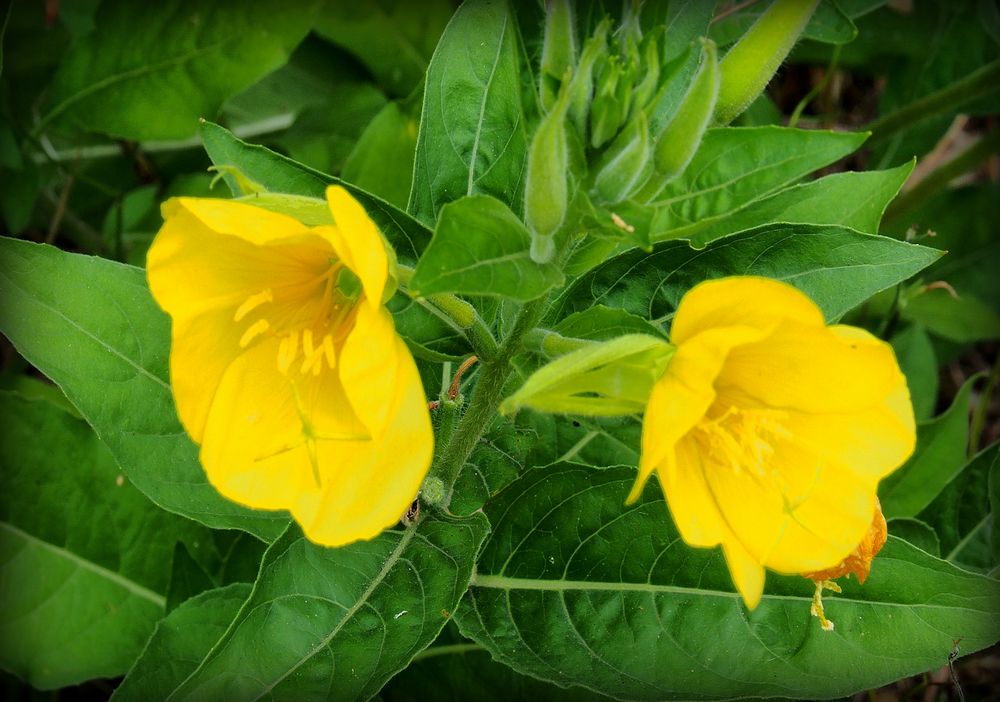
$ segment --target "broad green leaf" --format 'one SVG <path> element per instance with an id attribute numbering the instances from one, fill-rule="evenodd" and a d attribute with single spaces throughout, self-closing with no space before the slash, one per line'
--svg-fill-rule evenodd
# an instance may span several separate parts
<path id="1" fill-rule="evenodd" d="M 988 534 L 996 523 L 997 506 L 995 502 L 996 478 L 990 477 L 1000 466 L 1000 443 L 994 443 L 969 460 L 932 502 L 919 513 L 918 518 L 934 528 L 940 541 L 942 557 L 967 568 L 987 570 L 999 561 L 987 553 L 974 554 L 966 551 L 966 545 Z M 974 561 L 967 560 L 971 555 L 978 555 L 981 559 Z"/>
<path id="2" fill-rule="evenodd" d="M 606 307 L 601 304 L 570 315 L 557 324 L 553 330 L 564 336 L 601 341 L 608 340 L 626 334 L 645 334 L 655 336 L 662 336 L 662 330 L 641 317 L 631 314 L 620 309 Z"/>
<path id="3" fill-rule="evenodd" d="M 725 218 L 717 219 L 706 228 L 700 229 L 689 237 L 693 246 L 700 246 L 728 234 L 767 224 L 779 223 L 794 223 L 841 226 L 872 234 L 879 233 L 879 224 L 886 207 L 899 191 L 914 166 L 911 162 L 893 169 L 880 171 L 836 173 L 812 182 L 785 189 L 767 198 L 755 202 Z"/>
<path id="4" fill-rule="evenodd" d="M 342 179 L 386 200 L 396 207 L 405 209 L 411 186 L 418 122 L 399 102 L 391 102 L 384 107 L 370 123 L 347 158 L 342 171 Z"/>
<path id="5" fill-rule="evenodd" d="M 756 201 L 764 198 L 820 168 L 849 154 L 862 145 L 867 134 L 795 129 L 773 126 L 740 128 L 718 128 L 708 130 L 698 150 L 684 172 L 666 185 L 647 207 L 637 208 L 639 215 L 649 223 L 631 221 L 632 216 L 627 210 L 620 215 L 639 229 L 638 236 L 644 233 L 649 242 L 690 236 Z"/>
<path id="6" fill-rule="evenodd" d="M 324 174 L 278 154 L 262 146 L 249 144 L 234 137 L 231 132 L 215 124 L 202 122 L 201 135 L 208 155 L 217 167 L 234 167 L 245 177 L 272 192 L 323 198 L 327 187 L 332 184 L 342 185 L 364 206 L 369 215 L 395 250 L 400 261 L 414 263 L 430 240 L 431 232 L 410 216 L 382 199 L 338 178 Z M 233 176 L 222 172 L 234 195 L 244 195 Z"/>
<path id="7" fill-rule="evenodd" d="M 887 521 L 888 533 L 904 540 L 933 556 L 940 557 L 940 541 L 934 529 L 925 522 L 912 518 L 894 518 Z"/>
<path id="8" fill-rule="evenodd" d="M 893 336 L 891 341 L 898 363 L 906 378 L 915 416 L 918 421 L 929 419 L 933 414 L 938 396 L 938 363 L 933 346 L 927 333 L 922 326 L 912 323 Z"/>
<path id="9" fill-rule="evenodd" d="M 435 643 L 415 656 L 411 664 L 387 684 L 379 693 L 378 699 L 385 702 L 462 702 L 500 700 L 507 702 L 591 702 L 608 701 L 609 698 L 579 687 L 562 688 L 531 677 L 518 674 L 508 667 L 493 660 L 487 650 L 463 637 L 449 625 Z"/>
<path id="10" fill-rule="evenodd" d="M 1000 517 L 1000 470 L 1000 460 L 996 460 L 1000 452 L 994 452 L 994 461 L 990 464 L 988 483 L 989 500 L 992 524 L 990 530 L 991 552 L 994 565 L 1000 564 Z M 998 444 L 993 444 L 995 449 Z"/>
<path id="11" fill-rule="evenodd" d="M 857 36 L 858 31 L 852 20 L 861 10 L 870 11 L 864 8 L 849 8 L 855 12 L 849 12 L 836 0 L 822 0 L 802 34 L 802 38 L 826 44 L 835 44 L 842 45 L 850 42 Z M 713 24 L 711 36 L 722 45 L 734 43 L 755 22 L 766 7 L 755 3 Z M 884 0 L 865 4 L 884 5 Z"/>
<path id="12" fill-rule="evenodd" d="M 530 257 L 531 236 L 517 216 L 503 203 L 489 196 L 473 195 L 448 203 L 441 210 L 434 237 L 421 258 L 410 284 L 411 293 L 424 296 L 444 292 L 499 296 L 523 302 L 537 298 L 564 280 L 556 263 L 536 264 Z"/>
<path id="13" fill-rule="evenodd" d="M 109 452 L 86 423 L 45 400 L 28 400 L 0 391 L 0 444 L 4 448 L 0 466 L 0 665 L 40 689 L 51 689 L 124 673 L 141 650 L 157 620 L 163 615 L 174 544 L 191 550 L 204 565 L 217 560 L 208 529 L 158 509 L 125 478 Z"/>
<path id="14" fill-rule="evenodd" d="M 875 293 L 906 279 L 935 261 L 941 254 L 936 250 L 841 228 L 800 225 L 773 225 L 731 235 L 713 242 L 702 250 L 694 250 L 683 241 L 663 242 L 648 253 L 638 250 L 630 250 L 603 263 L 579 278 L 560 295 L 558 309 L 563 315 L 585 309 L 597 304 L 618 308 L 658 323 L 669 320 L 684 293 L 702 280 L 732 275 L 759 275 L 785 281 L 809 295 L 821 307 L 828 321 L 834 321 Z"/>
<path id="15" fill-rule="evenodd" d="M 166 612 L 170 613 L 187 600 L 205 591 L 212 589 L 215 585 L 210 574 L 192 557 L 184 544 L 176 543 L 172 557 L 170 578 L 166 592 Z"/>
<path id="16" fill-rule="evenodd" d="M 917 516 L 962 469 L 966 462 L 966 454 L 968 443 L 970 398 L 973 386 L 979 378 L 975 376 L 965 382 L 949 408 L 936 418 L 918 425 L 916 447 L 912 456 L 904 465 L 883 480 L 879 488 L 879 495 L 886 518 Z"/>
<path id="17" fill-rule="evenodd" d="M 177 419 L 168 379 L 170 322 L 149 294 L 143 270 L 99 258 L 67 253 L 48 246 L 0 238 L 0 329 L 26 359 L 56 383 L 106 443 L 128 479 L 158 506 L 217 528 L 241 528 L 269 541 L 279 535 L 287 522 L 287 515 L 250 510 L 222 498 L 208 482 L 198 460 L 198 449 L 187 436 Z"/>
<path id="18" fill-rule="evenodd" d="M 523 172 L 526 159 L 527 138 L 521 104 L 519 62 L 515 22 L 506 1 L 471 0 L 462 5 L 446 27 L 428 68 L 415 162 L 413 185 L 408 210 L 422 222 L 432 227 L 442 206 L 465 195 L 480 194 L 492 195 L 507 204 L 517 213 L 521 210 Z"/>
<path id="19" fill-rule="evenodd" d="M 942 665 L 959 637 L 963 653 L 979 650 L 1000 639 L 1000 601 L 995 580 L 963 571 L 892 537 L 876 560 L 864 586 L 845 579 L 842 594 L 825 597 L 826 613 L 836 624 L 835 632 L 824 632 L 810 612 L 813 584 L 802 577 L 769 575 L 762 601 L 754 611 L 747 611 L 733 588 L 720 550 L 688 548 L 681 540 L 652 480 L 638 503 L 625 508 L 624 500 L 635 478 L 635 469 L 556 466 L 527 473 L 485 506 L 493 528 L 456 618 L 462 633 L 489 650 L 493 658 L 527 674 L 564 685 L 577 684 L 622 699 L 714 699 L 753 697 L 827 698 L 844 696 Z"/>
<path id="20" fill-rule="evenodd" d="M 167 699 L 156 695 L 157 691 L 168 690 L 178 681 L 193 673 L 202 657 L 225 632 L 251 593 L 252 587 L 249 583 L 236 583 L 225 587 L 207 591 L 185 602 L 158 623 L 141 655 L 112 695 L 112 700 L 130 700 Z"/>
<path id="21" fill-rule="evenodd" d="M 340 2 L 326 2 L 317 19 L 315 30 L 318 34 L 351 52 L 368 68 L 382 86 L 395 95 L 405 97 L 421 82 L 439 37 L 452 14 L 452 3 L 447 0 L 425 0 L 417 4 L 406 0 L 372 0 L 364 3 Z"/>
<path id="22" fill-rule="evenodd" d="M 488 528 L 485 516 L 476 515 L 466 519 L 428 518 L 402 531 L 387 531 L 372 540 L 330 550 L 309 543 L 294 526 L 269 548 L 253 591 L 225 633 L 208 650 L 197 653 L 198 665 L 187 674 L 160 679 L 155 686 L 132 686 L 114 698 L 120 702 L 133 699 L 210 700 L 220 699 L 253 700 L 368 699 L 377 693 L 387 680 L 437 637 L 466 588 L 476 555 Z M 148 661 L 166 663 L 169 650 Z"/>
<path id="23" fill-rule="evenodd" d="M 968 343 L 983 340 L 1000 339 L 1000 316 L 982 301 L 971 295 L 955 295 L 953 291 L 941 288 L 927 289 L 909 299 L 901 310 L 901 314 L 904 319 L 922 324 L 931 332 L 950 340 L 962 343 Z"/>
<path id="24" fill-rule="evenodd" d="M 55 385 L 40 379 L 25 375 L 9 373 L 0 375 L 0 392 L 12 394 L 24 400 L 39 401 L 44 401 L 57 406 L 65 412 L 79 419 L 83 418 L 60 390 Z"/>
<path id="25" fill-rule="evenodd" d="M 296 0 L 279 12 L 267 5 L 226 1 L 207 5 L 196 0 L 165 0 L 143 9 L 142 22 L 136 22 L 135 5 L 125 0 L 103 1 L 95 20 L 95 29 L 77 41 L 64 59 L 54 80 L 44 124 L 60 117 L 84 129 L 135 140 L 181 139 L 195 134 L 199 117 L 213 116 L 225 100 L 285 63 L 292 51 L 310 29 L 318 0 Z"/>

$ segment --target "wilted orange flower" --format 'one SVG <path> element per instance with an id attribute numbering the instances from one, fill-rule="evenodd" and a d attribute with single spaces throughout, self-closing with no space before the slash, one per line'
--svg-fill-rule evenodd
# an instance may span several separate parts
<path id="1" fill-rule="evenodd" d="M 766 568 L 789 574 L 816 573 L 837 566 L 853 552 L 871 526 L 877 482 L 908 458 L 915 444 L 914 418 L 905 381 L 890 346 L 863 330 L 843 325 L 826 326 L 821 311 L 809 298 L 791 286 L 761 277 L 732 277 L 698 284 L 683 297 L 673 321 L 670 339 L 677 350 L 650 395 L 644 419 L 639 475 L 629 500 L 637 499 L 647 478 L 656 471 L 681 537 L 692 546 L 710 547 L 720 544 L 736 586 L 749 608 L 757 606 L 762 593 Z"/>
<path id="2" fill-rule="evenodd" d="M 154 298 L 172 316 L 171 381 L 180 421 L 200 449 L 200 459 L 210 482 L 226 497 L 253 508 L 289 510 L 312 541 L 336 546 L 371 537 L 395 523 L 410 505 L 430 465 L 433 437 L 425 397 L 415 364 L 383 303 L 391 275 L 385 242 L 361 206 L 342 188 L 330 187 L 326 195 L 334 225 L 310 227 L 293 218 L 244 203 L 215 199 L 177 198 L 163 204 L 164 224 L 148 253 L 148 278 Z"/>

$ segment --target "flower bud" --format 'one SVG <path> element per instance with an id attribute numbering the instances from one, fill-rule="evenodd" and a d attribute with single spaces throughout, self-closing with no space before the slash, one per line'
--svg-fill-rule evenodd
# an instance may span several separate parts
<path id="1" fill-rule="evenodd" d="M 647 120 L 644 113 L 640 111 L 628 124 L 611 145 L 602 155 L 597 166 L 593 189 L 599 201 L 606 203 L 620 202 L 628 197 L 643 180 L 650 157 L 650 143 Z"/>
<path id="2" fill-rule="evenodd" d="M 564 88 L 552 110 L 544 117 L 534 135 L 529 149 L 525 189 L 525 222 L 531 234 L 530 257 L 537 263 L 546 263 L 552 260 L 555 252 L 554 235 L 564 221 L 568 204 L 568 155 L 566 131 L 566 116 L 570 92 Z"/>
<path id="3" fill-rule="evenodd" d="M 704 39 L 702 46 L 702 57 L 701 64 L 673 118 L 657 138 L 654 153 L 654 163 L 658 189 L 664 183 L 683 172 L 699 146 L 714 111 L 719 87 L 716 52 L 714 43 Z"/>
<path id="4" fill-rule="evenodd" d="M 551 110 L 556 103 L 561 83 L 576 62 L 575 20 L 572 5 L 569 0 L 546 0 L 545 27 L 541 62 L 540 95 L 542 105 L 545 111 Z"/>
<path id="5" fill-rule="evenodd" d="M 727 53 L 720 63 L 720 85 L 718 99 L 715 110 L 715 120 L 721 124 L 727 124 L 743 112 L 763 90 L 804 29 L 820 0 L 776 0 L 759 18 L 746 33 Z"/>
<path id="6" fill-rule="evenodd" d="M 607 54 L 607 42 L 606 37 L 610 27 L 610 21 L 606 17 L 598 26 L 593 35 L 585 42 L 570 88 L 570 92 L 568 113 L 572 122 L 576 127 L 581 139 L 586 140 L 587 121 L 594 89 L 594 81 L 595 65 L 598 59 Z"/>

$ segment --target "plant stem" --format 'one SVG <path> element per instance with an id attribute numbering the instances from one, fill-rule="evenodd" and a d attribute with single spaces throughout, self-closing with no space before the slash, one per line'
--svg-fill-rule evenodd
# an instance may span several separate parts
<path id="1" fill-rule="evenodd" d="M 788 121 L 788 127 L 795 127 L 799 120 L 803 111 L 815 98 L 819 96 L 829 83 L 836 71 L 839 60 L 841 45 L 836 45 L 833 50 L 831 60 L 822 78 L 796 106 Z"/>
<path id="2" fill-rule="evenodd" d="M 951 180 L 965 173 L 992 156 L 1000 149 L 1000 127 L 988 133 L 962 152 L 929 174 L 912 188 L 901 195 L 889 205 L 883 218 L 883 224 L 893 221 L 906 214 L 925 202 L 932 196 L 946 187 Z"/>
<path id="3" fill-rule="evenodd" d="M 943 112 L 951 112 L 968 102 L 996 91 L 1000 88 L 1000 59 L 984 66 L 945 88 L 917 100 L 869 124 L 866 128 L 873 133 L 866 146 L 871 146 L 885 139 L 926 119 Z"/>
<path id="4" fill-rule="evenodd" d="M 993 367 L 987 380 L 986 384 L 980 394 L 972 419 L 969 437 L 968 457 L 973 457 L 977 452 L 981 441 L 992 396 L 1000 381 L 1000 358 L 998 358 Z"/>
<path id="5" fill-rule="evenodd" d="M 462 469 L 494 417 L 502 399 L 504 387 L 512 372 L 511 358 L 517 351 L 528 331 L 534 327 L 544 311 L 549 296 L 524 304 L 509 333 L 494 357 L 483 362 L 468 408 L 443 451 L 435 472 L 445 484 L 449 497 Z"/>
<path id="6" fill-rule="evenodd" d="M 479 358 L 485 360 L 494 358 L 500 349 L 489 328 L 478 313 L 473 305 L 452 294 L 436 294 L 423 298 L 410 295 L 408 285 L 414 273 L 414 268 L 398 263 L 397 272 L 401 291 L 414 300 L 432 310 L 464 335 Z"/>

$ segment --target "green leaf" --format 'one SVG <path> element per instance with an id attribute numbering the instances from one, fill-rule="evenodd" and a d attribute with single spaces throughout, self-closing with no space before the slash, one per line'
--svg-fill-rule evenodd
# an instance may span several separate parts
<path id="1" fill-rule="evenodd" d="M 384 702 L 445 702 L 487 701 L 501 699 L 510 702 L 530 702 L 536 700 L 548 702 L 607 702 L 609 698 L 578 687 L 564 689 L 531 677 L 521 675 L 504 665 L 493 661 L 488 651 L 462 637 L 449 625 L 434 644 L 418 654 L 410 665 L 393 679 L 379 692 L 378 699 Z M 433 696 L 427 696 L 432 689 Z"/>
<path id="2" fill-rule="evenodd" d="M 485 517 L 476 515 L 466 519 L 428 518 L 403 531 L 388 531 L 369 541 L 329 550 L 309 543 L 294 526 L 268 549 L 253 591 L 223 635 L 207 649 L 196 653 L 197 665 L 192 671 L 157 680 L 157 687 L 131 685 L 114 700 L 169 699 L 173 700 L 256 699 L 264 697 L 270 700 L 369 699 L 419 652 L 435 639 L 466 589 L 475 557 L 488 529 Z M 171 652 L 165 651 L 148 661 L 165 665 Z"/>
<path id="3" fill-rule="evenodd" d="M 655 336 L 663 336 L 662 330 L 641 317 L 631 314 L 620 309 L 606 307 L 602 305 L 597 305 L 570 315 L 561 321 L 553 329 L 562 336 L 600 341 L 609 340 L 624 334 L 643 334 Z"/>
<path id="4" fill-rule="evenodd" d="M 124 673 L 141 650 L 163 610 L 174 544 L 192 550 L 203 564 L 216 560 L 208 529 L 157 509 L 123 476 L 113 458 L 86 423 L 45 400 L 28 400 L 0 391 L 0 444 L 4 447 L 0 471 L 0 666 L 40 689 L 51 689 Z"/>
<path id="5" fill-rule="evenodd" d="M 894 518 L 887 521 L 888 533 L 904 540 L 933 556 L 940 557 L 940 542 L 934 529 L 925 522 L 915 518 Z"/>
<path id="6" fill-rule="evenodd" d="M 903 466 L 883 480 L 879 488 L 879 495 L 886 518 L 917 516 L 965 466 L 968 442 L 971 389 L 980 376 L 973 376 L 966 381 L 947 410 L 936 418 L 918 425 L 917 444 L 912 456 Z"/>
<path id="7" fill-rule="evenodd" d="M 649 212 L 648 242 L 690 236 L 756 201 L 766 197 L 812 172 L 853 152 L 865 141 L 867 134 L 811 130 L 804 130 L 773 126 L 742 128 L 716 128 L 707 131 L 700 147 L 683 173 L 668 183 L 647 207 L 639 208 Z M 627 210 L 619 214 L 631 224 L 633 217 Z"/>
<path id="8" fill-rule="evenodd" d="M 684 292 L 703 280 L 732 275 L 759 275 L 785 281 L 806 293 L 821 307 L 828 321 L 834 321 L 875 293 L 908 278 L 937 259 L 940 251 L 841 228 L 778 224 L 739 233 L 714 241 L 702 250 L 694 250 L 683 241 L 666 242 L 656 246 L 651 253 L 633 249 L 610 259 L 579 278 L 560 295 L 557 307 L 560 316 L 599 304 L 621 309 L 658 323 L 670 319 Z"/>
<path id="9" fill-rule="evenodd" d="M 931 332 L 951 340 L 963 343 L 1000 338 L 1000 316 L 983 302 L 971 295 L 955 296 L 953 292 L 942 288 L 936 288 L 925 290 L 907 301 L 901 310 L 901 315 L 904 319 L 922 324 Z"/>
<path id="10" fill-rule="evenodd" d="M 998 512 L 995 503 L 996 478 L 990 477 L 1000 466 L 1000 443 L 995 442 L 970 459 L 931 503 L 920 512 L 917 517 L 934 528 L 940 541 L 942 554 L 945 559 L 970 569 L 988 570 L 998 561 L 988 552 L 975 552 L 965 547 L 988 534 L 997 522 L 995 516 Z M 978 560 L 969 560 L 978 555 Z"/>
<path id="11" fill-rule="evenodd" d="M 397 102 L 391 102 L 384 107 L 370 123 L 347 158 L 342 173 L 343 179 L 379 197 L 396 207 L 405 209 L 411 186 L 418 122 L 412 115 Z"/>
<path id="12" fill-rule="evenodd" d="M 217 528 L 241 528 L 269 541 L 279 534 L 287 522 L 287 515 L 250 510 L 222 498 L 208 482 L 198 460 L 198 449 L 186 435 L 177 418 L 168 379 L 170 322 L 149 294 L 143 270 L 94 257 L 66 253 L 48 246 L 0 238 L 0 329 L 26 359 L 56 383 L 106 443 L 128 479 L 158 506 Z"/>
<path id="13" fill-rule="evenodd" d="M 130 700 L 167 699 L 155 696 L 155 691 L 166 690 L 195 671 L 199 660 L 225 632 L 250 594 L 252 587 L 249 583 L 236 583 L 226 587 L 207 591 L 185 602 L 158 623 L 142 654 L 112 695 L 112 700 Z"/>
<path id="14" fill-rule="evenodd" d="M 525 673 L 563 685 L 576 684 L 622 699 L 715 699 L 737 697 L 787 697 L 803 699 L 840 697 L 940 666 L 960 637 L 963 653 L 979 650 L 1000 639 L 1000 600 L 996 596 L 996 581 L 957 568 L 891 537 L 862 587 L 853 580 L 843 582 L 843 594 L 826 597 L 826 613 L 836 624 L 835 632 L 824 632 L 810 612 L 813 583 L 799 577 L 770 574 L 760 606 L 748 613 L 732 587 L 720 549 L 694 549 L 683 545 L 653 481 L 637 505 L 622 505 L 636 475 L 634 469 L 562 466 L 528 472 L 484 507 L 494 529 L 483 550 L 470 589 L 455 616 L 461 632 L 489 650 L 494 659 Z"/>
<path id="15" fill-rule="evenodd" d="M 480 194 L 493 195 L 517 212 L 521 210 L 523 173 L 527 154 L 527 138 L 521 104 L 519 62 L 515 22 L 506 1 L 473 0 L 463 4 L 448 24 L 428 68 L 409 210 L 418 220 L 432 226 L 442 206 L 465 195 Z"/>
<path id="16" fill-rule="evenodd" d="M 563 277 L 556 263 L 537 264 L 529 256 L 531 241 L 529 232 L 513 212 L 503 203 L 489 196 L 477 195 L 462 198 L 443 206 L 432 241 L 419 262 L 410 285 L 410 292 L 422 296 L 445 292 L 479 295 L 495 295 L 522 302 L 534 299 L 563 282 Z"/>
<path id="17" fill-rule="evenodd" d="M 348 50 L 360 60 L 389 92 L 399 96 L 406 96 L 421 82 L 439 37 L 452 14 L 452 3 L 447 0 L 435 0 L 413 3 L 406 0 L 373 0 L 365 3 L 326 2 L 315 24 L 315 31 L 323 37 Z"/>
<path id="18" fill-rule="evenodd" d="M 851 172 L 833 174 L 812 182 L 787 188 L 767 198 L 756 201 L 727 217 L 716 219 L 705 228 L 700 229 L 690 236 L 692 246 L 700 247 L 713 240 L 729 234 L 766 224 L 783 223 L 794 223 L 842 226 L 866 233 L 877 234 L 881 218 L 888 204 L 899 191 L 914 166 L 911 161 L 896 168 L 883 171 Z"/>
<path id="19" fill-rule="evenodd" d="M 989 502 L 991 511 L 991 526 L 990 530 L 991 552 L 994 565 L 1000 564 L 1000 517 L 1000 470 L 1000 451 L 996 451 L 996 447 L 1000 444 L 994 443 L 994 459 L 990 465 L 988 483 Z"/>
<path id="20" fill-rule="evenodd" d="M 272 192 L 323 198 L 327 187 L 332 184 L 342 185 L 358 200 L 395 250 L 400 261 L 407 263 L 414 263 L 431 238 L 431 232 L 410 216 L 382 199 L 338 178 L 321 173 L 261 146 L 248 144 L 234 137 L 231 132 L 215 124 L 202 122 L 201 133 L 207 154 L 218 168 L 232 167 L 247 178 Z M 225 179 L 236 197 L 244 194 L 233 176 L 223 171 Z"/>
<path id="21" fill-rule="evenodd" d="M 64 58 L 53 82 L 49 111 L 42 119 L 43 125 L 61 117 L 81 128 L 135 140 L 186 138 L 196 133 L 198 117 L 213 116 L 225 100 L 285 63 L 292 51 L 309 30 L 319 3 L 315 0 L 298 0 L 279 13 L 266 5 L 224 2 L 208 6 L 196 0 L 166 0 L 144 9 L 142 22 L 136 22 L 135 5 L 125 0 L 102 2 L 95 21 L 97 27 L 78 41 Z"/>
<path id="22" fill-rule="evenodd" d="M 915 416 L 918 421 L 929 419 L 933 414 L 938 396 L 938 363 L 933 346 L 927 333 L 922 326 L 916 324 L 906 325 L 903 330 L 893 335 L 891 342 L 901 369 L 906 377 Z"/>

